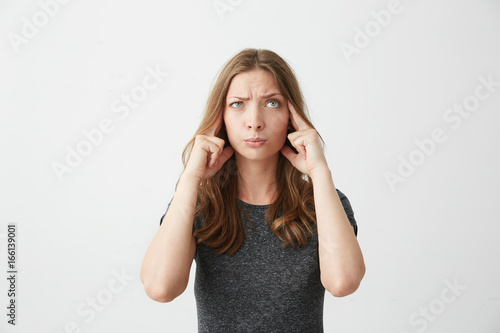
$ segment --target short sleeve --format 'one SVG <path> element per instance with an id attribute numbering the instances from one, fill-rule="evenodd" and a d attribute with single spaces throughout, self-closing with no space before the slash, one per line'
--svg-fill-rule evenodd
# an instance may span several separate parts
<path id="1" fill-rule="evenodd" d="M 193 222 L 193 232 L 198 229 L 202 226 L 202 220 L 198 219 L 200 218 L 195 218 Z M 173 196 L 168 204 L 167 208 L 165 212 L 160 219 L 160 227 L 163 219 L 168 211 L 168 210 L 173 199 Z"/>
<path id="2" fill-rule="evenodd" d="M 353 210 L 351 205 L 346 195 L 339 190 L 337 188 L 337 194 L 338 194 L 342 204 L 344 208 L 344 210 L 348 218 L 350 223 L 353 227 L 355 235 L 357 238 L 358 228 L 357 223 L 355 219 Z"/>
<path id="3" fill-rule="evenodd" d="M 162 223 L 162 221 L 168 210 L 173 199 L 173 196 L 168 204 L 167 208 L 165 212 L 161 218 L 160 219 L 160 227 Z"/>

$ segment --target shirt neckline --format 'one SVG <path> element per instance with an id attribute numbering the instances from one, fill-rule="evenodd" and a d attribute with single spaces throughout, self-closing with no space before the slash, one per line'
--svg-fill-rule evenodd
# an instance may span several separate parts
<path id="1" fill-rule="evenodd" d="M 242 199 L 236 198 L 238 202 L 242 203 L 244 206 L 258 208 L 266 208 L 270 206 L 270 204 L 262 205 L 257 205 L 251 204 L 241 200 Z"/>

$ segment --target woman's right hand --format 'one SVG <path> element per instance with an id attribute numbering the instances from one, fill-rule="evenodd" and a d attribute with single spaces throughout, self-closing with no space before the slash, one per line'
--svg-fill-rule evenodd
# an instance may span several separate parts
<path id="1" fill-rule="evenodd" d="M 224 164 L 231 156 L 234 152 L 234 149 L 230 146 L 224 148 L 225 142 L 224 140 L 216 136 L 222 125 L 222 112 L 212 127 L 202 134 L 198 134 L 195 138 L 195 142 L 192 149 L 187 165 L 183 173 L 194 177 L 200 182 L 215 175 Z"/>

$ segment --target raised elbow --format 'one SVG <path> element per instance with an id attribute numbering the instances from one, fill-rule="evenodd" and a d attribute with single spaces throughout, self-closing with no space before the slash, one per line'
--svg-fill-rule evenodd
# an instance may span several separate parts
<path id="1" fill-rule="evenodd" d="M 155 301 L 162 303 L 165 303 L 173 301 L 178 295 L 176 295 L 164 288 L 150 287 L 149 287 L 145 285 L 145 291 L 148 297 Z"/>
<path id="2" fill-rule="evenodd" d="M 326 290 L 335 297 L 344 297 L 353 293 L 359 288 L 363 275 L 357 278 L 349 277 L 333 279 L 322 279 L 322 283 Z"/>
<path id="3" fill-rule="evenodd" d="M 179 281 L 175 280 L 175 283 L 170 282 L 170 278 L 166 281 L 158 282 L 159 281 L 151 282 L 147 281 L 143 282 L 145 291 L 148 296 L 153 300 L 163 303 L 171 302 L 172 301 L 183 293 L 187 287 L 189 278 L 187 277 Z"/>
<path id="4" fill-rule="evenodd" d="M 364 264 L 356 271 L 343 274 L 336 274 L 334 278 L 332 275 L 321 274 L 321 280 L 322 284 L 327 291 L 335 297 L 344 297 L 353 293 L 358 289 L 366 271 Z"/>
<path id="5" fill-rule="evenodd" d="M 329 286 L 327 287 L 329 288 L 324 287 L 335 297 L 344 297 L 349 295 L 353 293 L 358 289 L 359 285 L 359 283 L 349 282 L 345 282 L 337 285 Z"/>

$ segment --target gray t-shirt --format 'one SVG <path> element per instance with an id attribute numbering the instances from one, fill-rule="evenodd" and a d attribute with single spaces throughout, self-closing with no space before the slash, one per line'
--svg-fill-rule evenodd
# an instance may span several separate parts
<path id="1" fill-rule="evenodd" d="M 238 204 L 251 216 L 253 230 L 248 234 L 249 224 L 245 215 L 241 215 L 247 237 L 239 251 L 233 255 L 226 254 L 218 255 L 211 248 L 198 243 L 195 255 L 196 269 L 194 292 L 196 301 L 198 318 L 198 332 L 267 332 L 306 332 L 310 333 L 323 332 L 323 310 L 325 289 L 321 283 L 318 256 L 317 237 L 309 237 L 307 245 L 302 248 L 295 249 L 289 245 L 280 249 L 282 242 L 265 223 L 265 213 L 268 205 L 253 205 L 237 199 Z M 349 201 L 345 195 L 336 189 L 347 215 L 357 237 L 357 224 Z M 194 219 L 194 229 L 198 229 L 203 224 L 203 219 Z M 166 212 L 160 220 L 160 224 Z"/>

